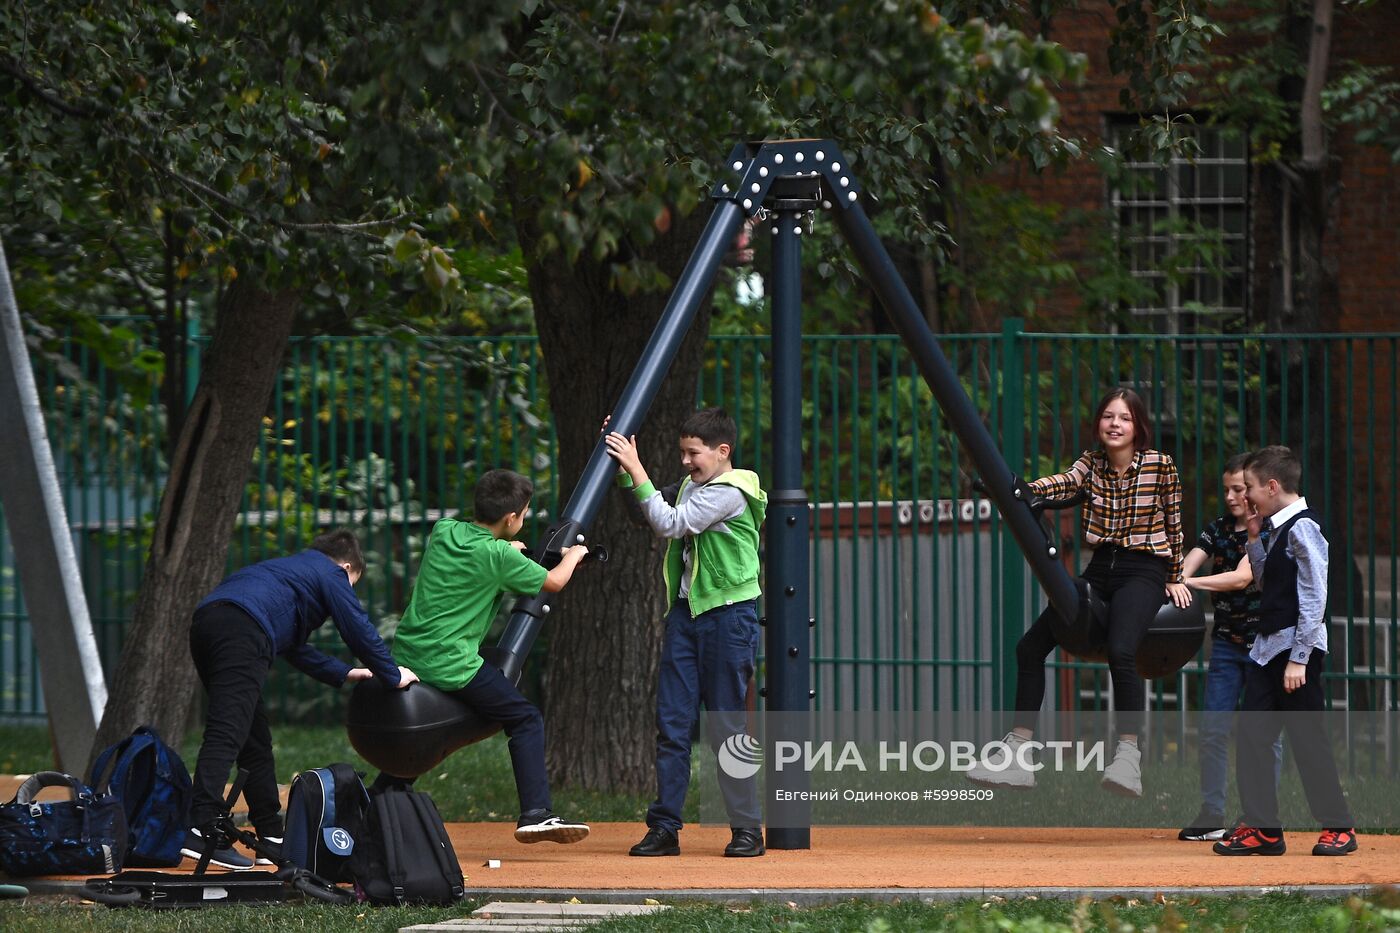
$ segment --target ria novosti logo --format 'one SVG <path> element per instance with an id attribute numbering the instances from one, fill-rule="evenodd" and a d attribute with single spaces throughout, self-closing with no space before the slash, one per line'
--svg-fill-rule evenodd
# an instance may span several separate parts
<path id="1" fill-rule="evenodd" d="M 754 777 L 762 766 L 762 748 L 758 741 L 746 733 L 736 733 L 725 740 L 717 752 L 717 759 L 720 769 L 731 778 L 742 780 Z"/>
<path id="2" fill-rule="evenodd" d="M 1103 771 L 1105 759 L 1105 743 L 1101 741 L 1029 741 L 1012 748 L 1003 741 L 993 741 L 979 746 L 971 741 L 935 742 L 882 741 L 873 749 L 852 741 L 841 743 L 829 741 L 812 742 L 778 741 L 774 748 L 774 769 L 779 772 L 790 769 L 812 772 L 875 771 L 906 771 L 933 772 L 945 769 L 956 772 L 966 772 L 979 765 L 995 772 L 1005 771 L 1014 763 L 1033 772 L 1049 768 L 1056 771 Z M 718 765 L 729 777 L 742 780 L 753 777 L 762 767 L 763 748 L 755 738 L 743 733 L 736 733 L 724 741 L 717 753 Z"/>

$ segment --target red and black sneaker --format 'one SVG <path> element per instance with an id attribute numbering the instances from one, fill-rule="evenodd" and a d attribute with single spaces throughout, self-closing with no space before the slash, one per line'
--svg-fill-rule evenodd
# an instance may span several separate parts
<path id="1" fill-rule="evenodd" d="M 1341 856 L 1357 850 L 1358 845 L 1353 829 L 1327 829 L 1322 832 L 1318 842 L 1313 848 L 1312 854 L 1319 856 Z"/>
<path id="2" fill-rule="evenodd" d="M 1281 832 L 1275 836 L 1268 835 L 1257 829 L 1243 825 L 1238 825 L 1227 839 L 1215 843 L 1212 850 L 1218 855 L 1263 855 L 1276 856 L 1283 855 L 1287 849 Z"/>

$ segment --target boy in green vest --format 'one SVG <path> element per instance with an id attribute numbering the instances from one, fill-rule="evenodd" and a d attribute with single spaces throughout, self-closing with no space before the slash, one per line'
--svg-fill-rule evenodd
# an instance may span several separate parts
<path id="1" fill-rule="evenodd" d="M 708 738 L 714 751 L 729 737 L 745 733 L 749 685 L 754 672 L 759 632 L 755 602 L 760 593 L 758 544 L 767 501 L 755 472 L 733 468 L 732 457 L 737 438 L 736 424 L 721 408 L 697 410 L 680 427 L 679 449 L 686 475 L 671 498 L 655 488 L 642 465 L 634 440 L 612 431 L 604 439 L 609 452 L 620 464 L 622 485 L 632 487 L 647 521 L 658 535 L 669 540 L 663 573 L 671 606 L 666 618 L 657 694 L 657 798 L 647 812 L 648 833 L 629 853 L 634 856 L 678 856 L 682 809 L 690 778 L 691 738 L 702 702 L 708 712 Z M 754 778 L 735 779 L 716 767 L 733 835 L 723 854 L 732 857 L 756 857 L 765 854 L 757 789 Z"/>
<path id="2" fill-rule="evenodd" d="M 542 714 L 497 667 L 483 660 L 478 652 L 504 593 L 531 595 L 562 590 L 587 552 L 582 544 L 564 548 L 560 562 L 550 571 L 521 553 L 524 544 L 512 540 L 522 528 L 534 489 L 530 479 L 508 470 L 494 469 L 483 474 L 476 484 L 473 522 L 443 519 L 433 526 L 408 606 L 397 630 L 394 647 L 396 658 L 413 658 L 418 678 L 466 704 L 487 720 L 501 722 L 508 741 L 521 812 L 514 835 L 519 842 L 575 843 L 589 835 L 588 825 L 559 818 L 552 811 L 546 768 Z"/>

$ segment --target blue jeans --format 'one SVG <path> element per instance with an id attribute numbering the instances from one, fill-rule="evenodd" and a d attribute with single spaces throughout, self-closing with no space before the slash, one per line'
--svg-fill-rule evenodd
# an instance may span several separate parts
<path id="1" fill-rule="evenodd" d="M 678 833 L 683 824 L 681 815 L 691 776 L 691 742 L 702 702 L 707 710 L 707 734 L 714 751 L 730 736 L 747 731 L 748 687 L 754 672 L 759 633 L 755 601 L 751 600 L 710 610 L 692 619 L 686 600 L 677 600 L 666 617 L 657 696 L 657 739 L 656 754 L 657 798 L 647 812 L 646 825 Z M 717 767 L 717 776 L 731 826 L 756 829 L 762 825 L 756 780 L 736 780 Z"/>
<path id="2" fill-rule="evenodd" d="M 1228 774 L 1230 735 L 1236 717 L 1235 713 L 1244 688 L 1246 672 L 1253 663 L 1249 658 L 1249 649 L 1226 638 L 1213 637 L 1205 685 L 1204 704 L 1200 722 L 1200 784 L 1203 810 L 1213 814 L 1225 815 Z M 1275 786 L 1278 780 L 1282 762 L 1282 735 L 1273 744 Z"/>

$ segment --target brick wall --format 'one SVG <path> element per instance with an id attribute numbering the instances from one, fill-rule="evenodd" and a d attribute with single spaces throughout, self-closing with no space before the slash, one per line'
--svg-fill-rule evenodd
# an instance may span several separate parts
<path id="1" fill-rule="evenodd" d="M 1400 170 L 1382 150 L 1356 145 L 1352 131 L 1342 130 L 1331 142 L 1336 193 L 1331 205 L 1323 258 L 1334 275 L 1335 290 L 1324 295 L 1323 330 L 1335 332 L 1400 332 Z M 1355 463 L 1333 471 L 1351 488 L 1350 504 L 1345 489 L 1330 489 L 1338 508 L 1350 507 L 1353 528 L 1376 528 L 1375 549 L 1385 554 L 1398 549 L 1391 539 L 1390 516 L 1395 503 L 1391 473 L 1398 457 L 1390 426 L 1399 413 L 1392 406 L 1391 382 L 1396 378 L 1396 348 L 1390 343 L 1348 357 L 1340 346 L 1333 351 L 1332 414 L 1335 420 L 1334 445 L 1346 445 L 1350 414 L 1350 447 Z M 1062 133 L 1102 146 L 1108 116 L 1120 112 L 1120 83 L 1110 72 L 1107 60 L 1108 34 L 1114 19 L 1110 3 L 1089 0 L 1054 16 L 1047 37 L 1088 56 L 1088 76 L 1083 86 L 1059 88 Z M 1251 321 L 1266 322 L 1280 292 L 1279 180 L 1273 168 L 1256 166 L 1251 172 Z M 1333 73 L 1349 59 L 1400 69 L 1400 2 L 1384 2 L 1362 11 L 1338 5 L 1334 18 Z M 1104 178 L 1089 164 L 1082 161 L 1065 170 L 1038 175 L 1023 169 L 1006 172 L 998 181 L 1035 197 L 1086 211 L 1102 208 L 1106 198 Z M 1073 289 L 1063 289 L 1031 316 L 1030 326 L 1052 330 L 1069 329 L 1080 302 Z M 1070 261 L 1083 260 L 1085 243 L 1073 238 L 1062 247 Z M 1312 385 L 1298 388 L 1318 403 L 1322 387 Z M 1215 48 L 1227 50 L 1237 40 L 1229 37 Z"/>

